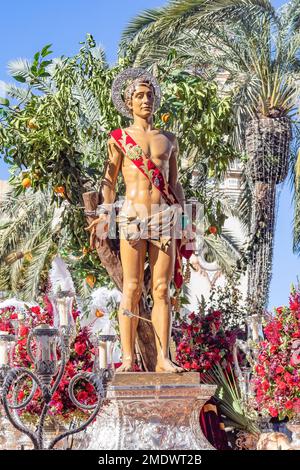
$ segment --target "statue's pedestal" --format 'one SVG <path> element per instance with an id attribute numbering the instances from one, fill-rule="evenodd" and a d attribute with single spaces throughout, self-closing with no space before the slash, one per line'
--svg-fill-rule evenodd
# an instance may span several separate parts
<path id="1" fill-rule="evenodd" d="M 184 373 L 180 374 L 162 373 L 117 373 L 108 387 L 106 404 L 100 412 L 94 424 L 87 429 L 81 448 L 92 449 L 111 450 L 115 449 L 124 450 L 160 450 L 164 449 L 175 450 L 190 450 L 213 449 L 202 433 L 199 423 L 199 414 L 204 403 L 214 394 L 216 386 L 199 384 L 199 373 Z"/>

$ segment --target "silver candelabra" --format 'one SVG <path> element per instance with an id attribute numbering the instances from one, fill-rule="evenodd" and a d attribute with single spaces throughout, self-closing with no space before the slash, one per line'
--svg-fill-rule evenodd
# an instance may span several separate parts
<path id="1" fill-rule="evenodd" d="M 35 449 L 53 449 L 58 442 L 71 435 L 81 432 L 93 421 L 100 409 L 106 394 L 107 385 L 114 373 L 113 367 L 108 367 L 107 356 L 107 343 L 113 344 L 115 340 L 115 335 L 99 335 L 95 341 L 95 360 L 92 372 L 81 372 L 75 375 L 69 383 L 68 392 L 71 401 L 78 408 L 85 411 L 90 411 L 88 418 L 78 426 L 61 433 L 51 440 L 47 447 L 45 447 L 45 422 L 49 412 L 50 403 L 54 394 L 58 388 L 63 377 L 70 353 L 70 345 L 75 337 L 75 326 L 72 314 L 74 295 L 69 292 L 61 292 L 51 299 L 54 309 L 56 326 L 52 327 L 47 324 L 41 324 L 34 328 L 28 336 L 27 351 L 34 365 L 34 370 L 23 367 L 13 367 L 13 352 L 16 341 L 16 337 L 5 332 L 0 332 L 0 399 L 7 418 L 17 430 L 27 435 L 31 440 Z M 30 404 L 38 387 L 41 391 L 43 400 L 42 410 L 35 430 L 26 425 L 20 417 L 20 411 Z M 81 380 L 88 382 L 94 387 L 97 398 L 96 403 L 88 405 L 79 402 L 75 396 L 75 386 Z M 29 396 L 19 403 L 18 396 L 24 378 L 31 378 L 32 386 Z M 57 348 L 60 348 L 60 359 L 57 358 Z M 35 341 L 35 349 L 32 348 L 32 341 Z"/>

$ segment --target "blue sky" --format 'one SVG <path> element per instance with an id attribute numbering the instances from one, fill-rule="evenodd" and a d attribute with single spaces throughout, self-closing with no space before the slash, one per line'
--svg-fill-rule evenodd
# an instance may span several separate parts
<path id="1" fill-rule="evenodd" d="M 9 81 L 6 71 L 8 61 L 19 57 L 31 59 L 34 53 L 48 43 L 52 43 L 53 56 L 72 55 L 78 51 L 80 41 L 84 40 L 86 33 L 92 33 L 97 43 L 103 46 L 106 51 L 109 62 L 113 63 L 116 59 L 118 43 L 123 29 L 131 18 L 146 8 L 158 7 L 166 4 L 164 0 L 51 0 L 41 2 L 36 0 L 14 0 L 2 2 L 0 7 L 1 21 L 0 70 L 0 80 Z M 300 273 L 300 259 L 292 253 L 292 226 L 293 214 L 292 197 L 287 180 L 280 191 L 273 266 L 273 273 L 270 292 L 270 308 L 287 302 L 291 282 L 297 282 L 297 277 Z M 0 179 L 6 179 L 8 175 L 6 165 L 0 160 Z M 285 2 L 278 0 L 272 2 L 276 8 Z"/>

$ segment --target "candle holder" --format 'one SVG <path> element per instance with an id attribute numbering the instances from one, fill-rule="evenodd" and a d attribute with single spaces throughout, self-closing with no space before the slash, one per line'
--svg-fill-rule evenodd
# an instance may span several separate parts
<path id="1" fill-rule="evenodd" d="M 86 372 L 75 375 L 70 382 L 68 390 L 70 398 L 74 405 L 82 410 L 90 411 L 88 418 L 80 425 L 60 434 L 51 440 L 47 447 L 44 438 L 46 419 L 49 413 L 50 403 L 64 375 L 67 360 L 69 356 L 69 347 L 72 333 L 72 324 L 68 323 L 61 325 L 57 328 L 44 324 L 39 325 L 29 334 L 27 344 L 27 352 L 34 365 L 34 370 L 21 367 L 12 367 L 11 354 L 15 339 L 12 335 L 0 334 L 0 385 L 1 401 L 7 418 L 16 429 L 25 434 L 31 439 L 34 449 L 53 449 L 58 442 L 71 435 L 81 432 L 94 420 L 100 409 L 106 394 L 107 384 L 113 374 L 112 369 L 95 367 L 93 372 Z M 35 431 L 23 423 L 18 413 L 31 402 L 38 387 L 41 391 L 44 402 Z M 88 405 L 79 402 L 75 396 L 75 386 L 81 379 L 93 385 L 97 398 L 96 403 Z M 17 398 L 25 378 L 31 379 L 32 387 L 29 395 L 20 403 Z M 56 350 L 58 346 L 61 350 L 60 359 L 58 362 Z M 72 304 L 68 299 L 65 304 L 70 312 Z M 61 309 L 60 318 L 64 321 L 63 309 Z M 35 347 L 31 346 L 34 340 Z M 55 382 L 51 385 L 53 378 Z"/>
<path id="2" fill-rule="evenodd" d="M 14 348 L 16 339 L 15 336 L 3 331 L 0 331 L 0 392 L 3 385 L 4 380 L 6 376 L 12 365 L 12 352 Z"/>
<path id="3" fill-rule="evenodd" d="M 289 421 L 286 427 L 292 434 L 291 446 L 293 450 L 300 450 L 300 414 L 298 413 L 297 412 L 296 416 Z"/>
<path id="4" fill-rule="evenodd" d="M 92 340 L 95 351 L 95 359 L 94 363 L 93 370 L 96 374 L 101 372 L 103 370 L 107 370 L 110 377 L 113 377 L 115 370 L 114 364 L 113 357 L 114 348 L 116 340 L 116 335 L 112 334 L 99 334 L 93 336 Z"/>
<path id="5" fill-rule="evenodd" d="M 54 326 L 60 330 L 61 334 L 61 338 L 65 344 L 65 350 L 68 351 L 70 345 L 74 340 L 76 336 L 76 328 L 72 312 L 75 295 L 72 291 L 58 291 L 57 293 L 50 296 L 51 303 L 53 308 L 54 316 Z"/>
<path id="6" fill-rule="evenodd" d="M 52 328 L 47 324 L 41 324 L 34 329 L 31 338 L 36 339 L 36 355 L 34 356 L 29 341 L 29 346 L 30 356 L 34 362 L 36 374 L 41 380 L 44 385 L 49 386 L 53 377 L 57 373 L 58 369 L 57 353 L 56 352 L 57 342 L 59 335 L 58 329 Z"/>
<path id="7" fill-rule="evenodd" d="M 264 339 L 263 331 L 262 326 L 261 316 L 257 314 L 253 314 L 246 320 L 247 328 L 247 337 L 252 347 L 251 350 L 255 349 L 255 346 Z"/>

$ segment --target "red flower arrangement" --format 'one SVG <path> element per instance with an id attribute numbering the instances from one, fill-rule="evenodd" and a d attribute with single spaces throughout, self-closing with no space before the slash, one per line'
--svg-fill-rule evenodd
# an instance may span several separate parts
<path id="1" fill-rule="evenodd" d="M 191 322 L 185 321 L 180 323 L 175 330 L 174 336 L 177 346 L 177 351 L 176 359 L 181 366 L 187 370 L 200 372 L 201 375 L 205 375 L 212 367 L 219 363 L 229 371 L 229 364 L 233 364 L 232 348 L 237 338 L 238 330 L 226 331 L 222 330 L 222 315 L 220 311 L 209 311 L 206 315 L 202 312 L 189 314 L 188 318 Z"/>
<path id="2" fill-rule="evenodd" d="M 288 306 L 278 307 L 275 311 L 274 317 L 270 319 L 264 328 L 265 340 L 259 343 L 257 361 L 255 367 L 253 381 L 253 385 L 257 406 L 259 411 L 266 411 L 273 417 L 277 417 L 281 420 L 285 418 L 292 418 L 295 414 L 300 412 L 300 290 L 293 287 L 291 293 Z"/>
<path id="3" fill-rule="evenodd" d="M 84 418 L 85 413 L 77 408 L 71 401 L 68 394 L 68 386 L 71 378 L 79 372 L 91 372 L 94 360 L 94 349 L 89 337 L 89 333 L 87 328 L 81 329 L 77 322 L 77 334 L 73 346 L 71 346 L 70 357 L 65 369 L 65 373 L 58 388 L 54 394 L 49 409 L 49 414 L 58 418 L 64 422 L 69 422 L 73 417 Z M 7 307 L 0 310 L 0 330 L 16 334 L 18 339 L 14 352 L 14 365 L 33 369 L 33 365 L 31 360 L 27 353 L 27 338 L 30 330 L 39 324 L 46 323 L 53 325 L 53 313 L 52 306 L 46 295 L 44 301 L 45 306 L 42 310 L 39 306 L 27 308 L 26 319 L 18 324 L 18 331 L 15 331 L 13 320 L 18 318 L 16 307 Z M 42 408 L 44 403 L 40 389 L 37 389 L 32 400 L 27 407 L 20 411 L 21 416 L 28 421 L 35 422 L 36 418 L 41 414 Z M 77 384 L 76 389 L 76 397 L 79 402 L 89 405 L 95 403 L 97 398 L 94 388 L 91 384 L 82 381 Z M 31 381 L 29 380 L 23 384 L 22 390 L 18 394 L 18 401 L 21 402 L 29 395 L 31 388 Z M 74 310 L 73 315 L 74 319 L 78 318 L 79 312 Z"/>

